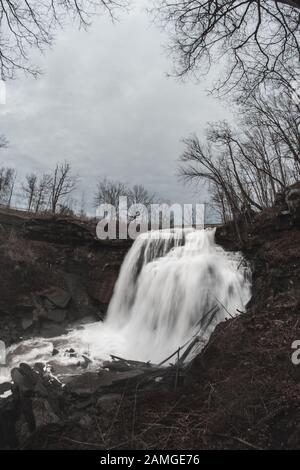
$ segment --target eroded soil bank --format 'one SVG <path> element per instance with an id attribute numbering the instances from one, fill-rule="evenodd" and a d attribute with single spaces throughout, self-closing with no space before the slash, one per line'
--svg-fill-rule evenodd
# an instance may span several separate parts
<path id="1" fill-rule="evenodd" d="M 2 447 L 15 447 L 31 449 L 93 448 L 104 449 L 118 448 L 145 449 L 199 449 L 300 448 L 300 367 L 292 364 L 292 343 L 300 337 L 300 236 L 299 221 L 278 207 L 259 215 L 251 226 L 241 227 L 244 253 L 252 264 L 253 274 L 253 297 L 247 312 L 218 326 L 204 350 L 190 365 L 189 369 L 178 373 L 173 370 L 149 380 L 143 380 L 139 363 L 129 368 L 132 374 L 129 378 L 127 364 L 118 364 L 118 371 L 106 371 L 106 375 L 86 373 L 62 390 L 46 378 L 37 379 L 28 371 L 23 371 L 28 392 L 20 396 L 19 388 L 0 411 L 1 435 L 6 435 L 6 442 L 1 443 Z M 230 249 L 239 249 L 232 225 L 217 229 L 217 242 Z M 134 369 L 140 374 L 137 381 Z M 111 374 L 118 374 L 118 382 Z"/>

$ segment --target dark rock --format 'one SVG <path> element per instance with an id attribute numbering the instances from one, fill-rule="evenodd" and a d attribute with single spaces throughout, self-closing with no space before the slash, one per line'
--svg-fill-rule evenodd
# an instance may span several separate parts
<path id="1" fill-rule="evenodd" d="M 32 300 L 31 296 L 22 296 L 22 297 L 17 299 L 16 305 L 16 309 L 22 313 L 22 314 L 27 313 L 32 313 L 32 310 L 33 312 L 35 306 Z"/>
<path id="2" fill-rule="evenodd" d="M 103 412 L 111 412 L 119 406 L 122 400 L 122 395 L 120 394 L 108 394 L 100 397 L 97 401 L 96 408 L 102 411 Z"/>
<path id="3" fill-rule="evenodd" d="M 55 348 L 54 347 L 52 354 L 52 356 L 55 356 L 59 354 L 59 350 L 58 350 Z"/>
<path id="4" fill-rule="evenodd" d="M 32 407 L 35 420 L 35 427 L 38 428 L 45 425 L 59 422 L 59 416 L 55 413 L 48 400 L 47 400 L 40 398 L 34 398 L 32 401 Z"/>
<path id="5" fill-rule="evenodd" d="M 65 334 L 67 334 L 67 330 L 60 324 L 58 324 L 54 322 L 49 321 L 45 321 L 41 326 L 40 330 L 39 331 L 40 335 L 44 337 L 45 338 L 51 338 Z"/>
<path id="6" fill-rule="evenodd" d="M 19 418 L 19 408 L 12 396 L 4 400 L 0 400 L 0 450 L 7 449 L 16 448 L 18 444 L 18 439 L 16 431 L 16 422 Z"/>
<path id="7" fill-rule="evenodd" d="M 73 403 L 73 407 L 78 410 L 81 410 L 89 407 L 94 404 L 95 401 L 93 396 L 91 396 L 86 399 L 80 400 L 78 400 Z"/>
<path id="8" fill-rule="evenodd" d="M 89 397 L 93 394 L 98 391 L 102 384 L 102 382 L 98 374 L 88 372 L 76 377 L 70 382 L 65 386 L 64 390 L 76 396 Z"/>
<path id="9" fill-rule="evenodd" d="M 300 182 L 298 182 L 293 185 L 288 188 L 287 187 L 286 193 L 285 200 L 291 214 L 294 219 L 300 220 Z"/>
<path id="10" fill-rule="evenodd" d="M 67 311 L 63 310 L 56 309 L 54 310 L 47 311 L 46 316 L 47 319 L 53 322 L 58 323 L 63 323 L 65 320 L 67 316 Z"/>
<path id="11" fill-rule="evenodd" d="M 32 314 L 26 314 L 22 319 L 22 327 L 25 331 L 34 325 L 34 319 Z"/>
<path id="12" fill-rule="evenodd" d="M 98 301 L 100 305 L 103 308 L 108 305 L 113 293 L 114 287 L 120 270 L 121 264 L 119 263 L 110 263 L 112 264 L 107 264 L 102 268 L 103 269 L 94 275 L 98 278 L 90 283 L 89 289 L 89 293 L 92 298 Z"/>
<path id="13" fill-rule="evenodd" d="M 21 395 L 24 394 L 36 392 L 38 394 L 43 397 L 46 397 L 48 394 L 47 390 L 40 375 L 32 369 L 29 365 L 22 363 L 19 368 L 15 368 L 11 371 L 11 375 L 13 383 L 13 387 L 18 390 Z"/>
<path id="14" fill-rule="evenodd" d="M 55 306 L 61 309 L 65 309 L 68 305 L 71 299 L 71 294 L 63 289 L 56 287 L 54 287 L 42 293 L 42 297 L 43 296 Z"/>
<path id="15" fill-rule="evenodd" d="M 33 392 L 36 384 L 36 379 L 33 374 L 32 370 L 32 375 L 24 373 L 23 374 L 20 368 L 15 368 L 11 370 L 11 375 L 14 386 L 19 392 L 23 394 L 29 392 Z"/>
<path id="16" fill-rule="evenodd" d="M 26 441 L 35 430 L 42 426 L 50 424 L 58 423 L 60 419 L 60 394 L 61 388 L 60 384 L 47 376 L 44 372 L 44 368 L 42 364 L 36 364 L 36 371 L 26 364 L 22 364 L 17 368 L 13 369 L 11 373 L 13 381 L 12 389 L 15 406 L 19 409 L 19 413 L 15 421 L 15 426 L 16 434 L 20 443 Z"/>
<path id="17" fill-rule="evenodd" d="M 82 416 L 79 420 L 79 422 L 80 426 L 84 428 L 89 429 L 93 423 L 93 419 L 90 416 L 86 415 L 87 416 Z"/>
<path id="18" fill-rule="evenodd" d="M 48 311 L 54 310 L 56 307 L 51 301 L 46 298 L 43 303 L 44 308 Z"/>
<path id="19" fill-rule="evenodd" d="M 7 383 L 9 382 L 0 384 L 0 396 L 4 394 L 6 392 L 10 391 L 11 389 L 11 383 Z"/>
<path id="20" fill-rule="evenodd" d="M 72 349 L 69 349 L 65 351 L 65 355 L 67 355 L 72 358 L 74 358 L 78 357 L 78 355 L 74 349 L 70 348 Z"/>

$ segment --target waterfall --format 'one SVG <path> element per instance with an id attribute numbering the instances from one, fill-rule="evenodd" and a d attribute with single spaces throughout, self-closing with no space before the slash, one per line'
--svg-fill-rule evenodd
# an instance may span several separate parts
<path id="1" fill-rule="evenodd" d="M 251 296 L 250 270 L 246 265 L 241 254 L 227 252 L 215 243 L 215 230 L 174 229 L 143 233 L 138 237 L 124 260 L 109 308 L 106 321 L 85 325 L 71 331 L 66 335 L 51 339 L 37 338 L 25 341 L 11 347 L 8 352 L 8 360 L 10 369 L 22 362 L 33 364 L 38 361 L 47 363 L 52 367 L 59 365 L 75 367 L 78 363 L 78 357 L 88 356 L 91 361 L 90 367 L 97 367 L 112 354 L 131 359 L 160 363 L 180 347 L 186 346 L 197 335 L 201 347 L 206 343 L 216 325 L 227 318 L 233 317 L 244 310 Z M 77 354 L 74 358 L 66 355 L 66 348 L 73 348 Z M 59 352 L 56 356 L 51 357 L 54 346 Z"/>
<path id="2" fill-rule="evenodd" d="M 241 254 L 228 253 L 215 243 L 215 230 L 187 230 L 175 229 L 170 231 L 149 232 L 141 235 L 135 242 L 123 264 L 108 311 L 107 325 L 114 331 L 121 331 L 128 345 L 127 357 L 145 360 L 160 361 L 183 345 L 196 334 L 203 322 L 203 331 L 199 331 L 202 342 L 206 342 L 217 323 L 236 315 L 244 309 L 251 297 L 249 271 L 242 262 Z M 211 311 L 213 315 L 208 321 L 204 321 Z"/>

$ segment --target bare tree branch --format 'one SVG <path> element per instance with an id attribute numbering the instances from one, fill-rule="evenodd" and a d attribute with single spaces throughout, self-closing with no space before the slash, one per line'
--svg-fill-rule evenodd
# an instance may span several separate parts
<path id="1" fill-rule="evenodd" d="M 175 72 L 177 76 L 184 76 L 192 73 L 200 77 L 208 72 L 213 64 L 223 64 L 224 72 L 214 87 L 214 91 L 221 92 L 229 92 L 235 89 L 242 90 L 246 93 L 251 94 L 268 80 L 285 81 L 285 85 L 299 77 L 299 56 L 300 52 L 299 35 L 300 4 L 299 0 L 154 0 L 155 11 L 171 35 L 171 51 L 175 60 Z"/>
<path id="2" fill-rule="evenodd" d="M 29 53 L 32 48 L 36 48 L 42 51 L 47 47 L 51 46 L 53 42 L 55 30 L 64 26 L 65 22 L 77 21 L 80 27 L 88 27 L 93 16 L 102 10 L 107 10 L 113 19 L 117 8 L 125 8 L 128 4 L 128 0 L 0 0 L 0 77 L 4 80 L 13 78 L 17 70 L 22 70 L 36 76 L 40 73 L 39 69 L 30 63 Z"/>
<path id="3" fill-rule="evenodd" d="M 236 222 L 242 217 L 246 216 L 250 221 L 252 210 L 258 211 L 272 206 L 278 193 L 284 191 L 287 186 L 300 179 L 300 131 L 298 106 L 292 99 L 289 93 L 278 95 L 274 93 L 269 96 L 253 96 L 243 107 L 239 116 L 239 125 L 237 129 L 232 128 L 225 122 L 210 123 L 206 135 L 206 142 L 201 143 L 196 135 L 184 140 L 185 150 L 181 158 L 181 166 L 178 173 L 186 180 L 191 182 L 206 181 L 209 185 L 212 195 L 212 199 L 224 221 L 233 218 Z"/>

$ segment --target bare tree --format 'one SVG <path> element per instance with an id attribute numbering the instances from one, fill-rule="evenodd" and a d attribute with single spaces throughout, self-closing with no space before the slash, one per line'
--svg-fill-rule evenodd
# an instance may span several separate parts
<path id="1" fill-rule="evenodd" d="M 123 196 L 128 198 L 129 205 L 138 204 L 142 204 L 147 207 L 154 203 L 156 198 L 155 194 L 152 194 L 141 184 L 130 187 L 123 183 L 119 181 L 115 181 L 104 178 L 104 180 L 98 183 L 97 190 L 94 199 L 94 203 L 95 207 L 101 204 L 109 204 L 113 205 L 118 212 L 119 204 L 119 198 Z"/>
<path id="2" fill-rule="evenodd" d="M 289 95 L 272 95 L 267 97 L 253 98 L 245 106 L 239 116 L 239 125 L 236 129 L 224 122 L 218 122 L 209 125 L 206 134 L 206 142 L 200 142 L 196 135 L 185 140 L 185 150 L 181 158 L 180 174 L 187 181 L 204 181 L 208 183 L 213 201 L 224 222 L 231 218 L 237 223 L 243 216 L 247 221 L 251 220 L 253 212 L 272 206 L 278 192 L 283 192 L 288 185 L 298 180 L 300 175 L 299 154 L 300 130 L 297 110 L 290 101 Z"/>
<path id="3" fill-rule="evenodd" d="M 50 199 L 50 192 L 52 181 L 51 175 L 44 173 L 39 180 L 34 202 L 34 209 L 35 213 L 37 213 L 41 212 L 46 209 Z"/>
<path id="4" fill-rule="evenodd" d="M 38 178 L 36 174 L 32 173 L 32 174 L 27 175 L 25 181 L 22 185 L 22 189 L 24 194 L 25 199 L 27 202 L 27 210 L 30 211 L 32 210 L 34 202 L 36 198 L 38 187 Z"/>
<path id="5" fill-rule="evenodd" d="M 65 204 L 67 197 L 76 189 L 78 181 L 78 177 L 71 174 L 71 165 L 67 162 L 63 162 L 65 163 L 56 166 L 51 177 L 49 184 L 50 190 L 50 206 L 52 214 L 56 214 L 59 209 L 59 204 Z"/>
<path id="6" fill-rule="evenodd" d="M 94 199 L 94 206 L 96 207 L 102 204 L 109 204 L 115 207 L 117 214 L 119 209 L 119 197 L 128 197 L 129 193 L 129 189 L 126 184 L 119 181 L 110 180 L 105 178 L 97 184 L 97 188 Z"/>
<path id="7" fill-rule="evenodd" d="M 143 185 L 134 185 L 133 187 L 129 189 L 128 196 L 129 200 L 131 204 L 142 204 L 146 206 L 147 207 L 154 203 L 156 198 L 155 194 L 151 194 Z"/>
<path id="8" fill-rule="evenodd" d="M 212 64 L 223 63 L 225 58 L 227 66 L 214 89 L 230 91 L 236 87 L 241 88 L 250 94 L 262 84 L 272 79 L 293 87 L 299 77 L 299 24 L 300 0 L 154 0 L 156 12 L 171 32 L 172 42 L 171 48 L 177 64 L 176 69 L 176 75 L 183 76 L 190 73 L 207 74 Z"/>
<path id="9" fill-rule="evenodd" d="M 43 174 L 40 178 L 34 173 L 27 175 L 25 181 L 22 185 L 23 196 L 26 201 L 27 210 L 37 213 L 41 212 L 46 209 L 49 202 L 50 196 L 50 192 L 52 180 L 51 175 L 47 174 Z"/>
<path id="10" fill-rule="evenodd" d="M 65 203 L 60 204 L 59 209 L 59 215 L 71 217 L 75 217 L 76 214 L 74 208 L 73 210 L 73 206 L 74 202 L 73 199 L 69 199 L 65 201 Z"/>
<path id="11" fill-rule="evenodd" d="M 245 115 L 248 123 L 254 122 L 262 128 L 266 129 L 266 134 L 272 135 L 273 140 L 273 144 L 277 143 L 277 146 L 280 147 L 280 155 L 284 158 L 291 158 L 300 164 L 300 104 L 286 89 L 282 89 L 280 93 L 274 93 L 265 94 L 259 93 L 252 95 L 250 100 L 244 106 Z"/>
<path id="12" fill-rule="evenodd" d="M 6 167 L 2 167 L 1 169 L 0 167 L 0 204 L 5 205 L 8 207 L 10 207 L 14 189 L 16 177 L 16 173 L 15 169 Z"/>
<path id="13" fill-rule="evenodd" d="M 55 30 L 63 25 L 68 21 L 78 21 L 80 26 L 86 28 L 89 24 L 92 16 L 101 9 L 107 10 L 112 17 L 116 9 L 127 6 L 127 0 L 15 0 L 0 0 L 0 71 L 2 79 L 9 79 L 14 77 L 16 70 L 20 69 L 35 75 L 39 74 L 39 70 L 30 63 L 28 53 L 31 48 L 35 47 L 42 51 L 53 44 Z"/>

